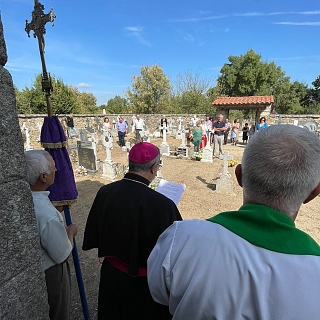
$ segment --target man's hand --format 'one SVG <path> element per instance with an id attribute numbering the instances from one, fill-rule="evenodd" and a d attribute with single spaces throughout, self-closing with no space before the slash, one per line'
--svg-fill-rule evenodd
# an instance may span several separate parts
<path id="1" fill-rule="evenodd" d="M 77 235 L 78 229 L 76 225 L 74 224 L 70 224 L 70 225 L 66 227 L 66 229 L 69 239 L 71 238 L 72 239 Z"/>

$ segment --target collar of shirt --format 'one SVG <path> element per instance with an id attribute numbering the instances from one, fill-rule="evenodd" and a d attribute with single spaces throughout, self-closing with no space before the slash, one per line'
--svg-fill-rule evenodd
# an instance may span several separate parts
<path id="1" fill-rule="evenodd" d="M 258 204 L 249 203 L 242 205 L 238 211 L 223 212 L 207 220 L 221 225 L 242 238 L 255 245 L 273 251 L 288 254 L 320 256 L 320 246 L 307 234 L 296 228 L 293 220 L 286 215 L 269 207 Z"/>

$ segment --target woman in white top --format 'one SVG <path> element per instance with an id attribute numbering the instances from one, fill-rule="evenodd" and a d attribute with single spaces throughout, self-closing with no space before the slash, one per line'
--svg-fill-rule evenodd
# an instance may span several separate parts
<path id="1" fill-rule="evenodd" d="M 107 117 L 105 118 L 104 119 L 103 128 L 106 129 L 110 129 L 111 127 L 109 120 L 109 118 Z"/>

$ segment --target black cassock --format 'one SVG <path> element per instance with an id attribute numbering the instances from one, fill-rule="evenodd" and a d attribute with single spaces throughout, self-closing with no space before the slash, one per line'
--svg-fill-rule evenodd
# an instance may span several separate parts
<path id="1" fill-rule="evenodd" d="M 122 180 L 103 186 L 98 192 L 91 209 L 86 224 L 82 249 L 87 250 L 98 247 L 98 257 L 113 257 L 127 265 L 127 272 L 122 271 L 112 265 L 105 259 L 102 264 L 100 281 L 98 311 L 99 320 L 105 319 L 118 320 L 116 319 L 145 320 L 171 319 L 168 308 L 153 301 L 148 286 L 146 276 L 138 276 L 139 270 L 147 268 L 147 260 L 160 234 L 176 220 L 183 220 L 174 202 L 148 187 L 149 182 L 142 177 L 128 172 Z"/>

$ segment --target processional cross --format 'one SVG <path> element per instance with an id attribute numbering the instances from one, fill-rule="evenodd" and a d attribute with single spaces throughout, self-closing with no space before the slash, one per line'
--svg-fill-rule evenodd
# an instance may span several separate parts
<path id="1" fill-rule="evenodd" d="M 44 14 L 44 7 L 38 0 L 34 0 L 34 10 L 32 13 L 32 20 L 29 24 L 27 19 L 26 24 L 25 30 L 30 38 L 30 31 L 33 30 L 33 36 L 38 39 L 39 48 L 41 61 L 42 65 L 42 91 L 45 92 L 47 105 L 48 115 L 50 118 L 52 115 L 52 109 L 50 97 L 50 93 L 52 90 L 52 85 L 50 76 L 47 72 L 44 55 L 44 48 L 45 46 L 44 35 L 46 32 L 45 25 L 47 22 L 51 22 L 51 25 L 54 26 L 54 20 L 56 16 L 51 7 L 49 14 Z"/>

